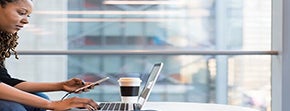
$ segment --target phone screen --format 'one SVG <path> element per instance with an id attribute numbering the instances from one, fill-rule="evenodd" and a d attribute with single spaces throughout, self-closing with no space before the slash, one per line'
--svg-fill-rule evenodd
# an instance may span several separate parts
<path id="1" fill-rule="evenodd" d="M 90 84 L 91 85 L 87 85 L 83 87 L 77 89 L 73 92 L 78 92 L 83 90 L 92 86 L 94 86 L 101 83 L 102 82 L 103 82 L 109 79 L 109 77 L 105 77 L 105 78 L 99 80 Z"/>

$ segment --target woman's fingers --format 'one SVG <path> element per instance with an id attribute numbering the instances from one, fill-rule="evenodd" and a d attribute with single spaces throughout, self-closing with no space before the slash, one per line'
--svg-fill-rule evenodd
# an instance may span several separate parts
<path id="1" fill-rule="evenodd" d="M 78 85 L 85 85 L 86 82 L 81 79 L 77 78 L 73 78 L 70 80 L 68 80 L 73 82 L 73 84 Z"/>
<path id="2" fill-rule="evenodd" d="M 80 105 L 82 105 L 77 107 L 83 107 L 90 110 L 94 110 L 98 109 L 98 104 L 94 101 L 92 99 L 80 98 L 76 98 L 76 100 L 74 100 L 76 104 Z"/>
<path id="3" fill-rule="evenodd" d="M 91 99 L 85 98 L 71 97 L 73 98 L 68 98 L 63 100 L 57 101 L 50 102 L 52 103 L 48 105 L 49 109 L 52 109 L 56 111 L 61 111 L 73 108 L 85 108 L 91 111 L 95 111 L 97 110 L 99 106 L 98 105 L 95 101 Z"/>
<path id="4" fill-rule="evenodd" d="M 87 104 L 85 108 L 89 110 L 90 111 L 97 111 L 97 109 L 96 109 L 92 106 L 88 104 Z"/>
<path id="5" fill-rule="evenodd" d="M 76 93 L 87 92 L 91 90 L 92 88 L 93 90 L 95 86 L 100 85 L 98 84 L 86 83 L 86 86 L 79 88 L 81 89 L 74 92 Z"/>

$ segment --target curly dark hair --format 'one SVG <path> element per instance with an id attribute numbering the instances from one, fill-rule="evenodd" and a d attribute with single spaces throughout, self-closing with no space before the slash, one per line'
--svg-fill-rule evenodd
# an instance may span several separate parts
<path id="1" fill-rule="evenodd" d="M 5 7 L 8 3 L 16 2 L 20 0 L 0 0 L 0 3 L 1 7 Z M 32 1 L 34 0 L 30 0 Z"/>
<path id="2" fill-rule="evenodd" d="M 11 54 L 11 51 L 13 51 L 15 55 L 15 58 L 18 59 L 17 54 L 16 50 L 15 52 L 15 47 L 16 47 L 18 43 L 17 40 L 19 38 L 17 34 L 18 33 L 13 34 L 7 33 L 9 32 L 1 31 L 0 32 L 0 67 L 4 67 L 4 64 L 5 58 L 9 58 Z M 0 4 L 2 8 L 6 8 L 4 7 L 9 3 L 16 2 L 19 0 L 0 0 Z"/>
<path id="3" fill-rule="evenodd" d="M 18 41 L 19 35 L 18 37 L 17 33 L 12 34 L 7 32 L 3 31 L 0 30 L 0 67 L 3 67 L 4 65 L 4 63 L 5 59 L 10 57 L 11 56 L 11 52 L 13 52 L 15 56 L 16 59 L 18 59 L 17 52 L 16 53 L 15 49 L 18 44 L 17 39 Z M 20 0 L 0 0 L 0 4 L 2 8 L 6 8 L 4 7 L 9 3 L 17 2 Z"/>
<path id="4" fill-rule="evenodd" d="M 17 39 L 18 41 L 19 35 L 18 37 L 17 33 L 12 34 L 2 31 L 0 31 L 0 65 L 3 66 L 3 64 L 6 58 L 9 58 L 11 56 L 11 52 L 13 52 L 15 54 L 15 58 L 18 59 L 17 55 L 17 51 L 16 53 L 15 49 L 18 44 Z"/>
<path id="5" fill-rule="evenodd" d="M 17 0 L 0 0 L 0 3 L 1 7 L 5 7 L 8 3 L 15 2 L 19 1 Z"/>

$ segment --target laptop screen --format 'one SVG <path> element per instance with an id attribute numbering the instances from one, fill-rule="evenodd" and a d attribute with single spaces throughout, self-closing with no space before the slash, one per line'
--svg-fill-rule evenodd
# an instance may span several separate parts
<path id="1" fill-rule="evenodd" d="M 138 99 L 138 104 L 141 105 L 140 107 L 144 106 L 143 105 L 147 100 L 149 96 L 152 89 L 156 82 L 161 70 L 163 66 L 163 63 L 158 63 L 154 64 L 154 65 L 150 73 L 149 74 L 148 80 L 147 80 L 145 85 Z"/>

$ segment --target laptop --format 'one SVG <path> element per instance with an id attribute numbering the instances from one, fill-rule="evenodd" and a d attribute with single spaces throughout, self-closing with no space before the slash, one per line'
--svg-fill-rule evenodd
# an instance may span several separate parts
<path id="1" fill-rule="evenodd" d="M 162 68 L 163 68 L 163 63 L 155 63 L 152 68 L 150 74 L 149 72 L 149 77 L 148 77 L 144 86 L 138 97 L 138 99 L 137 103 L 131 103 L 113 102 L 109 102 L 99 103 L 99 105 L 101 109 L 97 111 L 149 111 L 149 110 L 141 110 L 143 106 L 147 101 L 152 90 L 158 78 Z M 69 111 L 86 111 L 83 109 L 73 109 Z M 150 111 L 154 111 L 155 110 L 151 110 Z"/>

